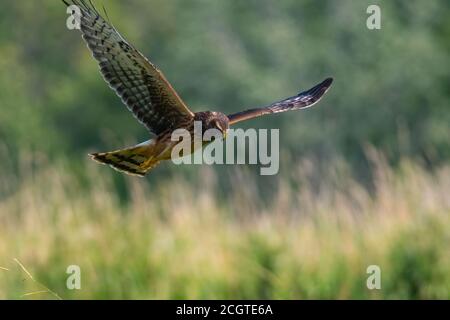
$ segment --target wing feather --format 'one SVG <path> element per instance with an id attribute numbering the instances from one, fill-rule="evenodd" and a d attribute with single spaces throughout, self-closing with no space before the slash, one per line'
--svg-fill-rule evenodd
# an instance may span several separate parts
<path id="1" fill-rule="evenodd" d="M 264 107 L 251 109 L 233 114 L 228 116 L 230 125 L 242 121 L 268 114 L 278 113 L 293 110 L 304 109 L 310 107 L 319 101 L 329 88 L 333 82 L 333 78 L 327 78 L 321 83 L 306 91 L 302 92 L 297 95 L 272 104 L 268 106 Z"/>
<path id="2" fill-rule="evenodd" d="M 82 15 L 80 21 L 82 36 L 92 53 L 94 58 L 98 61 L 101 73 L 108 84 L 113 89 L 136 118 L 152 132 L 158 134 L 170 129 L 176 129 L 188 119 L 193 119 L 194 115 L 188 108 L 161 72 L 136 49 L 125 40 L 97 11 L 91 1 L 88 5 L 84 0 L 69 0 L 69 2 L 79 7 Z M 67 1 L 63 0 L 64 4 L 69 5 Z"/>

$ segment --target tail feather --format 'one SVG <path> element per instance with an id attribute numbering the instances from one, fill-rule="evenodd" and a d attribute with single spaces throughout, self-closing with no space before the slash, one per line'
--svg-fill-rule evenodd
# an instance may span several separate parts
<path id="1" fill-rule="evenodd" d="M 111 152 L 97 153 L 90 154 L 92 159 L 100 163 L 109 165 L 114 169 L 129 174 L 143 177 L 146 173 L 160 163 L 154 151 L 152 139 L 138 145 L 128 148 Z"/>

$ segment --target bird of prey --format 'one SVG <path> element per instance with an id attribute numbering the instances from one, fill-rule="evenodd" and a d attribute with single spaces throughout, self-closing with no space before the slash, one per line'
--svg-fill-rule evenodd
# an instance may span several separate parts
<path id="1" fill-rule="evenodd" d="M 333 80 L 329 78 L 310 89 L 288 98 L 264 107 L 256 108 L 228 115 L 216 111 L 194 112 L 190 110 L 156 66 L 124 39 L 110 23 L 101 16 L 90 0 L 88 4 L 83 0 L 62 0 L 67 6 L 76 5 L 81 10 L 80 29 L 83 37 L 94 58 L 98 61 L 101 73 L 106 81 L 136 118 L 156 137 L 143 143 L 125 149 L 109 152 L 91 154 L 92 158 L 100 163 L 107 164 L 119 171 L 138 176 L 144 176 L 161 161 L 171 159 L 171 151 L 178 142 L 171 139 L 172 132 L 176 129 L 184 128 L 193 134 L 194 121 L 201 121 L 203 131 L 213 128 L 219 130 L 224 136 L 230 125 L 264 115 L 307 108 L 318 102 L 331 85 Z"/>

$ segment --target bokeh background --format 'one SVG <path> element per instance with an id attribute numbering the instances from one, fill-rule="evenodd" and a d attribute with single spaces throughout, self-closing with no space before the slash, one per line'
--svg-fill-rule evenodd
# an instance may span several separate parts
<path id="1" fill-rule="evenodd" d="M 301 112 L 265 117 L 241 124 L 243 128 L 280 128 L 280 173 L 275 176 L 259 176 L 258 165 L 176 166 L 166 162 L 143 179 L 126 176 L 88 160 L 87 152 L 115 149 L 149 139 L 148 135 L 105 84 L 78 31 L 66 29 L 66 7 L 59 1 L 5 1 L 0 6 L 0 298 L 15 299 L 203 298 L 366 299 L 450 299 L 450 86 L 449 65 L 450 43 L 450 2 L 398 1 L 201 0 L 95 1 L 99 8 L 104 5 L 112 22 L 125 38 L 156 63 L 193 111 L 212 109 L 229 113 L 275 101 L 310 87 L 329 76 L 335 77 L 334 85 L 317 107 Z M 381 6 L 382 30 L 367 30 L 367 8 L 371 3 Z M 370 291 L 366 285 L 368 265 L 379 265 L 382 273 L 382 289 Z M 74 264 L 80 266 L 82 290 L 68 290 L 66 267 Z"/>

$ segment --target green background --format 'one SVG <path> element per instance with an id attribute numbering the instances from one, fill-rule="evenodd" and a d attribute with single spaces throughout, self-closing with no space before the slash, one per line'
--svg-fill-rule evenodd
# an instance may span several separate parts
<path id="1" fill-rule="evenodd" d="M 65 6 L 59 1 L 4 1 L 0 2 L 0 242 L 0 268 L 0 294 L 2 298 L 20 298 L 36 284 L 22 282 L 23 275 L 12 259 L 16 256 L 43 284 L 67 298 L 449 298 L 449 271 L 450 111 L 449 105 L 450 3 L 446 1 L 392 1 L 206 0 L 96 1 L 99 8 L 105 5 L 111 20 L 123 36 L 158 66 L 193 111 L 218 110 L 227 114 L 276 101 L 311 87 L 331 75 L 335 80 L 332 87 L 318 106 L 303 112 L 267 116 L 241 124 L 243 128 L 280 128 L 280 174 L 261 178 L 258 166 L 176 166 L 166 162 L 138 181 L 88 161 L 87 152 L 117 149 L 149 139 L 149 135 L 102 80 L 98 67 L 76 30 L 67 30 Z M 365 288 L 366 266 L 384 262 L 387 284 L 378 293 Z M 80 264 L 85 273 L 82 291 L 68 291 L 65 286 L 67 264 Z M 381 30 L 368 30 L 366 8 L 372 3 L 381 7 Z M 54 296 L 40 293 L 29 297 L 50 298 Z"/>

